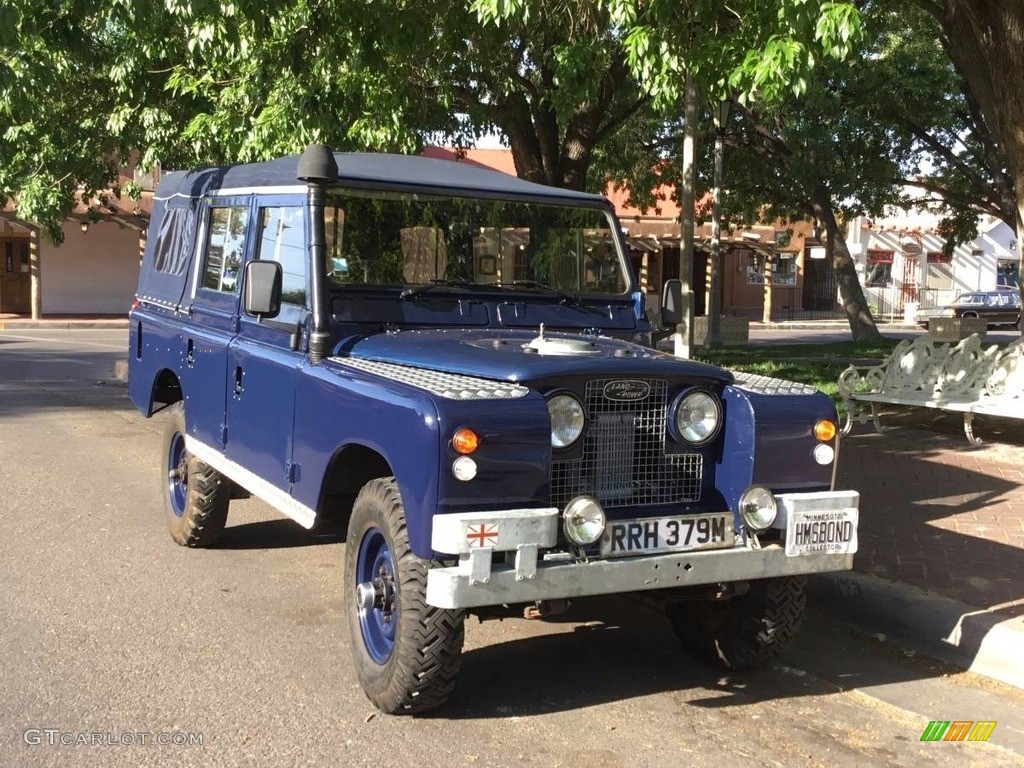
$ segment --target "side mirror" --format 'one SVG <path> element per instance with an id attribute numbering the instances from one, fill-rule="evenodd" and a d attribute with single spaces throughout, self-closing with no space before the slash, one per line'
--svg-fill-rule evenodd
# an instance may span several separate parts
<path id="1" fill-rule="evenodd" d="M 282 268 L 279 262 L 268 260 L 253 260 L 246 265 L 244 276 L 244 310 L 247 315 L 271 318 L 276 317 L 280 311 L 282 288 Z"/>
<path id="2" fill-rule="evenodd" d="M 667 327 L 673 329 L 683 321 L 683 308 L 682 283 L 678 278 L 665 281 L 662 294 L 661 313 L 662 324 Z"/>

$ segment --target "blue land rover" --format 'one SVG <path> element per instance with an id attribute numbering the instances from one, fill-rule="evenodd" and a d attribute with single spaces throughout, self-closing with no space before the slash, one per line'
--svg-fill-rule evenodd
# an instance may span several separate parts
<path id="1" fill-rule="evenodd" d="M 637 592 L 664 605 L 685 649 L 712 663 L 740 669 L 766 662 L 792 637 L 803 611 L 805 574 L 850 568 L 857 541 L 858 493 L 835 490 L 836 413 L 828 397 L 800 384 L 739 375 L 651 350 L 642 302 L 613 210 L 603 197 L 541 186 L 467 164 L 384 154 L 338 154 L 313 146 L 299 158 L 166 174 L 157 191 L 130 332 L 129 395 L 144 415 L 166 410 L 161 482 L 171 536 L 182 546 L 211 546 L 223 535 L 230 501 L 251 493 L 307 528 L 328 517 L 347 531 L 342 594 L 359 680 L 373 703 L 386 713 L 417 713 L 438 705 L 451 694 L 459 667 L 466 613 L 548 615 L 581 596 Z"/>

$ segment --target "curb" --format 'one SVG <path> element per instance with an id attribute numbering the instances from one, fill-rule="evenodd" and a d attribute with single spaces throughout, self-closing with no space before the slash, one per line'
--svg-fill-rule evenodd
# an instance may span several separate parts
<path id="1" fill-rule="evenodd" d="M 853 622 L 876 631 L 881 630 L 914 643 L 922 652 L 970 671 L 1024 690 L 1024 657 L 1020 652 L 1024 645 L 1024 608 L 1018 608 L 1015 616 L 1013 608 L 981 609 L 914 586 L 885 580 L 875 576 L 851 572 L 818 574 L 808 581 L 808 591 L 818 610 Z"/>

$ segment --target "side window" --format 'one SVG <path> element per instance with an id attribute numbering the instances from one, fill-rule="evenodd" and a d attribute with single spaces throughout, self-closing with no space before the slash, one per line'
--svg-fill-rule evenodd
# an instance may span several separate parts
<path id="1" fill-rule="evenodd" d="M 237 288 L 245 250 L 245 239 L 249 209 L 244 207 L 211 208 L 202 283 L 202 288 L 233 294 Z"/>
<path id="2" fill-rule="evenodd" d="M 261 209 L 260 235 L 259 236 L 257 258 L 263 260 L 273 260 L 281 264 L 283 273 L 282 290 L 282 302 L 305 307 L 307 295 L 307 254 L 303 213 L 303 207 L 274 207 Z"/>
<path id="3" fill-rule="evenodd" d="M 155 271 L 173 275 L 182 275 L 189 265 L 189 249 L 191 242 L 188 236 L 193 227 L 193 218 L 191 208 L 167 208 L 162 215 L 156 235 L 154 265 Z"/>

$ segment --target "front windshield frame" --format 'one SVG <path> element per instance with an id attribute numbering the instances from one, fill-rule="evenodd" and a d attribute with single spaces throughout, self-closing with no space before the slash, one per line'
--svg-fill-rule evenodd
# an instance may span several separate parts
<path id="1" fill-rule="evenodd" d="M 420 290 L 429 286 L 432 291 L 524 291 L 568 295 L 576 299 L 630 299 L 634 281 L 625 250 L 621 230 L 610 206 L 522 197 L 475 195 L 472 190 L 423 191 L 346 186 L 329 189 L 325 209 L 327 287 L 330 292 L 373 289 Z"/>

